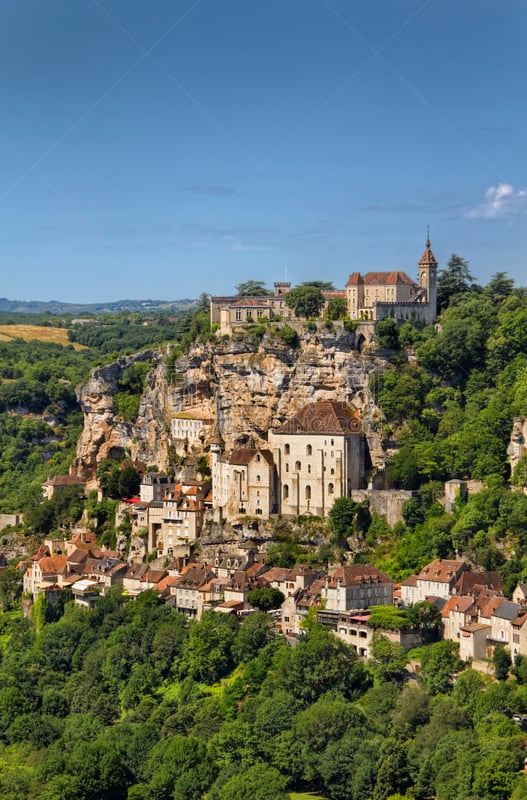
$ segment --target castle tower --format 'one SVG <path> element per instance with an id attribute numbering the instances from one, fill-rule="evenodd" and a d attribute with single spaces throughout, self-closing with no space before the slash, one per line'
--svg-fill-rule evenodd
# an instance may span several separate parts
<path id="1" fill-rule="evenodd" d="M 437 312 L 437 270 L 438 264 L 432 252 L 430 240 L 428 235 L 423 255 L 418 263 L 419 275 L 419 285 L 426 290 L 426 297 L 429 308 L 427 316 L 427 322 L 430 323 L 434 322 Z"/>

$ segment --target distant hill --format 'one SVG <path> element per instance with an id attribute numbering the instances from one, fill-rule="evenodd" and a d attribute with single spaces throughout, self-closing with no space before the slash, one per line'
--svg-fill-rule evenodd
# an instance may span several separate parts
<path id="1" fill-rule="evenodd" d="M 126 310 L 133 312 L 149 313 L 155 311 L 170 309 L 184 309 L 194 304 L 197 301 L 190 299 L 185 299 L 169 301 L 161 300 L 122 300 L 87 304 L 52 301 L 39 301 L 33 300 L 29 301 L 11 300 L 4 298 L 0 298 L 0 313 L 29 314 L 71 314 L 80 315 L 85 314 L 114 313 Z"/>

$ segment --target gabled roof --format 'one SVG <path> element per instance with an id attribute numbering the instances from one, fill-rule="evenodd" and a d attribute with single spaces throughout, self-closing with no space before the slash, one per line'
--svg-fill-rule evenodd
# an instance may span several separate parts
<path id="1" fill-rule="evenodd" d="M 501 591 L 503 584 L 502 580 L 498 572 L 490 571 L 475 572 L 470 570 L 464 570 L 459 577 L 454 588 L 457 594 L 464 595 L 476 591 L 480 588 L 486 588 Z"/>
<path id="2" fill-rule="evenodd" d="M 259 450 L 255 448 L 234 448 L 229 459 L 229 464 L 236 466 L 246 466 L 259 454 L 267 464 L 272 464 L 272 456 L 270 452 L 266 450 Z"/>
<path id="3" fill-rule="evenodd" d="M 449 583 L 467 566 L 465 562 L 461 560 L 449 560 L 439 558 L 425 566 L 416 578 L 421 581 L 431 581 L 441 583 Z"/>
<path id="4" fill-rule="evenodd" d="M 66 566 L 67 560 L 66 555 L 58 555 L 60 556 L 49 557 L 45 557 L 36 562 L 38 565 L 42 573 L 57 573 Z"/>
<path id="5" fill-rule="evenodd" d="M 360 429 L 360 421 L 358 417 L 358 412 L 352 410 L 348 405 L 332 400 L 324 400 L 306 405 L 294 416 L 278 428 L 274 433 L 285 434 L 305 433 L 322 435 L 327 434 L 335 434 L 340 435 L 345 434 L 358 433 Z"/>
<path id="6" fill-rule="evenodd" d="M 52 478 L 48 478 L 48 480 L 43 483 L 43 486 L 62 487 L 76 485 L 80 486 L 85 485 L 85 481 L 78 476 L 72 475 L 57 475 Z"/>
<path id="7" fill-rule="evenodd" d="M 461 613 L 466 613 L 471 609 L 474 604 L 473 598 L 466 596 L 453 596 L 455 597 L 450 597 L 443 607 L 441 613 L 443 617 L 449 617 L 451 611 Z"/>
<path id="8" fill-rule="evenodd" d="M 416 284 L 405 272 L 398 270 L 382 271 L 367 272 L 364 276 L 357 272 L 351 274 L 348 279 L 346 286 L 370 285 L 371 286 L 394 285 L 403 285 L 416 286 Z"/>
<path id="9" fill-rule="evenodd" d="M 337 581 L 340 581 L 341 585 L 348 586 L 357 585 L 366 582 L 376 582 L 393 584 L 393 580 L 387 575 L 381 572 L 375 567 L 371 565 L 357 565 L 338 567 L 329 579 L 329 586 L 333 588 L 337 586 Z"/>
<path id="10" fill-rule="evenodd" d="M 497 618 L 504 619 L 511 621 L 517 618 L 520 609 L 520 605 L 518 604 L 504 599 L 499 605 L 498 607 L 493 610 L 492 616 Z"/>

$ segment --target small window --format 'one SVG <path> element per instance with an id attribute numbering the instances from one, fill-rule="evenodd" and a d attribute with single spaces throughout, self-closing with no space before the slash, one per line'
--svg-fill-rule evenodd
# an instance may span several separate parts
<path id="1" fill-rule="evenodd" d="M 306 454 L 307 456 L 311 456 L 312 454 L 312 445 L 310 444 L 308 444 L 306 448 Z"/>
<path id="2" fill-rule="evenodd" d="M 258 474 L 257 476 L 256 474 L 256 481 L 259 482 L 260 482 L 261 478 L 262 477 Z"/>
<path id="3" fill-rule="evenodd" d="M 335 472 L 334 468 L 331 468 L 330 473 L 332 476 L 336 473 Z"/>
<path id="4" fill-rule="evenodd" d="M 301 469 L 301 463 L 300 461 L 296 461 L 295 464 L 295 471 L 300 471 Z"/>
<path id="5" fill-rule="evenodd" d="M 284 451 L 285 455 L 289 455 L 290 453 L 290 446 L 289 444 L 285 444 L 284 447 Z"/>
<path id="6" fill-rule="evenodd" d="M 308 473 L 311 473 L 311 466 L 312 465 L 308 464 L 307 469 Z"/>
<path id="7" fill-rule="evenodd" d="M 288 472 L 289 470 L 289 465 L 287 462 L 285 465 L 285 471 Z"/>
<path id="8" fill-rule="evenodd" d="M 288 499 L 289 495 L 289 487 L 286 483 L 283 487 L 283 498 L 284 500 Z"/>
<path id="9" fill-rule="evenodd" d="M 329 495 L 333 495 L 334 493 L 334 485 L 333 483 L 329 483 L 328 486 L 328 493 Z"/>
<path id="10" fill-rule="evenodd" d="M 257 454 L 256 459 L 257 462 L 260 462 L 261 459 L 260 454 Z"/>
<path id="11" fill-rule="evenodd" d="M 332 438 L 330 442 L 331 446 L 334 446 L 334 441 Z"/>
<path id="12" fill-rule="evenodd" d="M 307 485 L 305 488 L 305 496 L 306 500 L 310 500 L 311 498 L 311 486 Z"/>

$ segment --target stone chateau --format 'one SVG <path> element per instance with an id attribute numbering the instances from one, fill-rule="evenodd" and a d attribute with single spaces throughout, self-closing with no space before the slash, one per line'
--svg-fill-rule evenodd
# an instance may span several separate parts
<path id="1" fill-rule="evenodd" d="M 419 320 L 429 324 L 435 321 L 437 309 L 437 272 L 438 264 L 431 249 L 431 239 L 427 238 L 424 252 L 418 263 L 417 283 L 403 271 L 397 270 L 368 272 L 364 274 L 355 271 L 349 277 L 344 290 L 324 292 L 326 303 L 334 297 L 340 296 L 346 300 L 348 315 L 351 320 L 376 321 L 389 317 L 401 320 Z M 231 296 L 211 297 L 210 303 L 211 325 L 220 324 L 220 334 L 231 334 L 233 328 L 260 320 L 277 318 L 292 319 L 295 313 L 287 305 L 285 298 L 292 285 L 286 282 L 275 282 L 273 296 L 249 297 Z"/>

